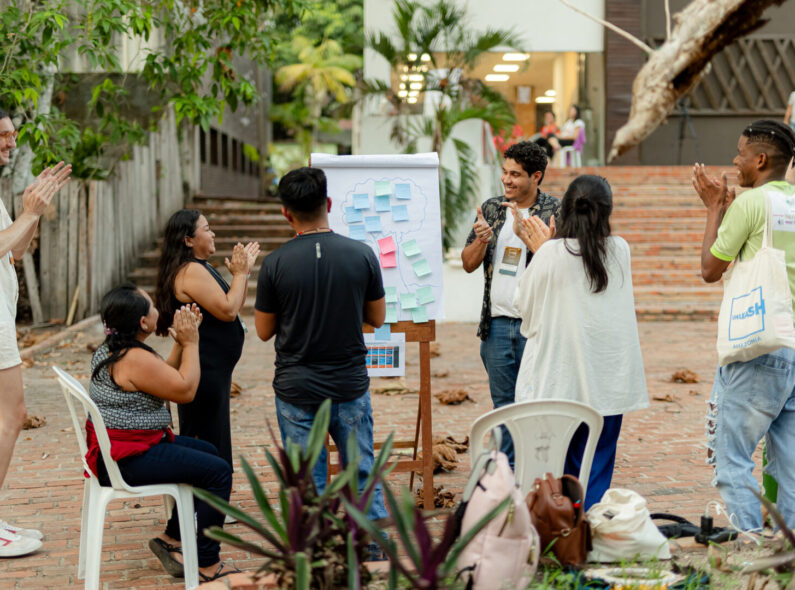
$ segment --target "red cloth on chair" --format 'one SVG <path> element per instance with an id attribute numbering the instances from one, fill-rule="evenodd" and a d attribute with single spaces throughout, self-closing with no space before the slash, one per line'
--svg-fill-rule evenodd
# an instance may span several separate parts
<path id="1" fill-rule="evenodd" d="M 174 442 L 174 432 L 169 428 L 162 430 L 142 430 L 106 429 L 111 443 L 111 456 L 113 460 L 117 461 L 123 458 L 142 454 L 161 442 L 164 438 L 169 442 Z M 85 457 L 87 464 L 96 477 L 97 475 L 97 465 L 100 452 L 99 444 L 93 424 L 90 420 L 85 420 L 86 438 L 88 450 Z M 85 477 L 90 477 L 86 472 Z"/>

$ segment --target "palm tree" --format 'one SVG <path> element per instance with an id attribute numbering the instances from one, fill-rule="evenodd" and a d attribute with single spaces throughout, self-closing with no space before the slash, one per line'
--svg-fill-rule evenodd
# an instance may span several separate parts
<path id="1" fill-rule="evenodd" d="M 451 243 L 453 230 L 462 210 L 470 206 L 477 196 L 477 175 L 474 167 L 475 155 L 465 142 L 450 137 L 457 124 L 465 120 L 480 119 L 490 124 L 495 132 L 512 127 L 516 121 L 512 106 L 499 92 L 492 89 L 479 79 L 471 77 L 472 71 L 485 54 L 498 48 L 518 48 L 518 36 L 511 30 L 490 28 L 480 33 L 468 29 L 466 9 L 458 6 L 453 0 L 438 0 L 435 4 L 426 6 L 415 0 L 394 0 L 393 17 L 398 40 L 381 33 L 367 35 L 367 46 L 385 58 L 393 70 L 401 75 L 411 75 L 413 80 L 422 79 L 423 92 L 435 92 L 435 104 L 430 115 L 409 115 L 410 108 L 404 92 L 394 90 L 391 85 L 379 80 L 362 82 L 362 98 L 378 95 L 386 98 L 391 104 L 394 117 L 391 136 L 407 152 L 416 151 L 417 142 L 422 138 L 430 138 L 432 150 L 441 155 L 449 142 L 456 151 L 458 166 L 457 179 L 451 170 L 442 167 L 440 189 L 442 204 L 443 243 L 446 249 Z"/>
<path id="2" fill-rule="evenodd" d="M 288 112 L 282 113 L 289 125 L 295 129 L 311 128 L 311 143 L 317 143 L 319 131 L 328 126 L 328 119 L 323 116 L 323 111 L 334 101 L 342 105 L 350 101 L 350 91 L 356 84 L 356 79 L 352 72 L 362 67 L 362 60 L 360 56 L 344 53 L 340 45 L 334 40 L 326 39 L 316 46 L 312 41 L 302 36 L 295 36 L 292 41 L 292 45 L 298 57 L 298 63 L 286 65 L 277 70 L 275 78 L 282 91 L 295 91 L 301 98 L 305 109 L 293 108 Z M 311 149 L 311 144 L 304 139 L 302 143 L 305 149 Z"/>

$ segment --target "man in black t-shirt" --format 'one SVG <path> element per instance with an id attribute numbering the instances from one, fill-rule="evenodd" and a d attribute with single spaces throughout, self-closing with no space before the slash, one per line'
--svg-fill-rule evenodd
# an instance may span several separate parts
<path id="1" fill-rule="evenodd" d="M 384 323 L 386 308 L 380 266 L 373 251 L 362 243 L 333 233 L 327 221 L 332 199 L 328 198 L 325 174 L 320 169 L 302 168 L 286 174 L 279 184 L 282 213 L 296 232 L 295 237 L 265 258 L 259 274 L 255 307 L 255 323 L 258 336 L 265 342 L 275 335 L 276 365 L 273 386 L 276 397 L 277 416 L 283 442 L 289 438 L 305 447 L 317 408 L 326 399 L 333 400 L 329 432 L 340 450 L 343 465 L 347 463 L 346 451 L 348 436 L 355 431 L 359 452 L 359 484 L 363 486 L 374 464 L 372 412 L 362 330 L 363 321 L 379 328 Z M 374 495 L 368 516 L 373 519 L 387 517 L 380 485 Z M 326 454 L 324 449 L 313 472 L 316 485 L 321 492 L 326 485 Z"/>

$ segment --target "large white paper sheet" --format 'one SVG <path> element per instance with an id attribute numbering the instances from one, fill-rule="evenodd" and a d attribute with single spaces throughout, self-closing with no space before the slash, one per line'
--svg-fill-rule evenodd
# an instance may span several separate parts
<path id="1" fill-rule="evenodd" d="M 324 170 L 332 203 L 329 219 L 331 229 L 342 235 L 358 239 L 371 247 L 379 258 L 385 287 L 395 287 L 398 296 L 423 294 L 420 309 L 398 307 L 398 320 L 420 322 L 444 318 L 443 276 L 443 263 L 438 169 L 439 163 L 437 153 L 397 155 L 335 156 L 315 153 L 311 157 L 312 166 Z M 397 247 L 395 252 L 381 252 L 390 235 Z"/>

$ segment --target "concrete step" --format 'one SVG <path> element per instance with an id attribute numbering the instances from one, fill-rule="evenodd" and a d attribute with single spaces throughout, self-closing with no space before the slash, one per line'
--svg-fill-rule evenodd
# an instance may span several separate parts
<path id="1" fill-rule="evenodd" d="M 248 241 L 257 240 L 258 242 L 261 238 L 276 237 L 292 238 L 295 234 L 294 230 L 286 223 L 275 223 L 268 222 L 260 224 L 249 224 L 243 225 L 225 224 L 215 224 L 211 223 L 211 227 L 216 236 L 216 241 L 220 238 L 235 237 L 244 238 Z"/>
<path id="2" fill-rule="evenodd" d="M 244 244 L 251 241 L 255 241 L 259 243 L 261 249 L 274 250 L 293 237 L 291 236 L 270 237 L 259 237 L 244 235 L 233 237 L 219 236 L 216 234 L 215 242 L 216 250 L 216 256 L 223 252 L 229 252 L 223 256 L 229 256 L 236 244 L 240 242 Z M 156 243 L 157 247 L 158 257 L 163 239 L 159 238 Z"/>

